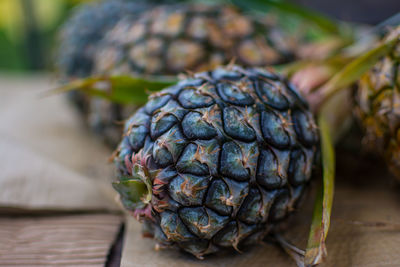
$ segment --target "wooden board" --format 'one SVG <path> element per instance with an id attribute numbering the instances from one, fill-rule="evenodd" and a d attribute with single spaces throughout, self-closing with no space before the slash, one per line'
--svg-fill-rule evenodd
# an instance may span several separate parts
<path id="1" fill-rule="evenodd" d="M 0 217 L 0 266 L 59 266 L 63 265 L 70 266 L 104 266 L 107 256 L 121 226 L 122 219 L 121 215 L 105 214 L 75 215 L 27 217 L 14 218 L 8 217 Z"/>

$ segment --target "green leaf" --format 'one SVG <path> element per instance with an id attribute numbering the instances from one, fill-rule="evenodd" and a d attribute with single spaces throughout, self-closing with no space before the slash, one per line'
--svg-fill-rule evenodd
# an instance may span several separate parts
<path id="1" fill-rule="evenodd" d="M 149 193 L 148 188 L 144 182 L 139 179 L 132 178 L 128 177 L 130 178 L 120 178 L 121 180 L 113 182 L 112 184 L 115 190 L 119 192 L 124 199 L 129 201 L 135 204 L 138 203 L 142 202 L 142 198 Z"/>
<path id="2" fill-rule="evenodd" d="M 148 79 L 129 76 L 114 76 L 106 77 L 100 76 L 102 77 L 91 77 L 83 79 L 75 80 L 67 84 L 52 91 L 52 93 L 60 93 L 75 90 L 83 91 L 89 95 L 103 98 L 115 103 L 126 104 L 133 104 L 140 105 L 146 103 L 148 98 L 148 93 L 158 91 L 177 82 L 175 78 L 164 77 L 160 78 L 149 77 Z"/>
<path id="3" fill-rule="evenodd" d="M 334 193 L 335 163 L 335 155 L 333 142 L 331 137 L 330 128 L 322 113 L 319 117 L 319 123 L 321 138 L 322 161 L 323 165 L 323 182 L 317 193 L 317 198 L 315 204 L 314 211 L 305 257 L 305 262 L 306 266 L 313 266 L 322 262 L 327 255 L 325 243 L 330 225 L 330 219 Z"/>
<path id="4" fill-rule="evenodd" d="M 329 33 L 336 34 L 340 34 L 341 30 L 337 23 L 319 13 L 286 1 L 272 0 L 232 0 L 233 3 L 241 7 L 247 7 L 256 10 L 268 11 L 271 7 L 279 10 L 285 13 L 292 14 L 300 17 L 314 24 L 323 30 Z"/>
<path id="5" fill-rule="evenodd" d="M 134 164 L 133 169 L 132 167 L 132 172 L 139 180 L 143 182 L 147 189 L 147 193 L 148 192 L 145 196 L 142 197 L 142 201 L 146 203 L 148 203 L 151 201 L 152 191 L 152 182 L 150 176 L 150 174 L 148 168 L 143 166 L 139 164 Z"/>
<path id="6" fill-rule="evenodd" d="M 394 35 L 381 43 L 377 46 L 359 57 L 358 57 L 345 66 L 342 70 L 337 73 L 326 83 L 322 87 L 318 89 L 318 94 L 322 96 L 320 105 L 327 100 L 334 94 L 344 88 L 348 87 L 359 79 L 363 74 L 374 66 L 378 61 L 380 59 L 391 51 L 395 45 L 399 42 L 399 36 Z"/>

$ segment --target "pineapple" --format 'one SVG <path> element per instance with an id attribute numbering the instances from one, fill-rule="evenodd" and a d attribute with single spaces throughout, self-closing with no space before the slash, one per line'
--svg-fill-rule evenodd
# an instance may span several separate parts
<path id="1" fill-rule="evenodd" d="M 153 75 L 174 75 L 187 71 L 198 71 L 211 69 L 222 64 L 226 64 L 234 59 L 236 63 L 242 66 L 263 66 L 286 62 L 292 59 L 293 55 L 282 41 L 282 37 L 274 26 L 262 24 L 255 20 L 242 14 L 231 6 L 223 6 L 192 4 L 168 5 L 156 7 L 142 15 L 139 19 L 126 17 L 117 24 L 108 33 L 102 43 L 102 47 L 97 50 L 96 61 L 97 73 L 105 73 Z"/>
<path id="2" fill-rule="evenodd" d="M 146 236 L 153 236 L 158 243 L 158 247 L 178 247 L 200 258 L 207 254 L 216 252 L 224 248 L 232 248 L 239 250 L 245 246 L 259 242 L 267 234 L 282 223 L 294 211 L 310 180 L 319 146 L 319 134 L 312 115 L 304 101 L 287 81 L 274 73 L 259 69 L 233 66 L 198 73 L 150 96 L 148 103 L 127 120 L 123 138 L 115 154 L 114 161 L 118 171 L 118 177 L 113 186 L 120 194 L 122 204 L 138 219 L 143 222 Z"/>
<path id="3" fill-rule="evenodd" d="M 364 142 L 370 149 L 379 153 L 384 156 L 390 170 L 396 177 L 400 179 L 400 130 L 399 132 L 400 121 L 400 45 L 397 45 L 389 55 L 383 58 L 368 72 L 360 79 L 355 96 L 356 102 L 355 113 L 361 124 L 365 130 Z M 400 27 L 391 31 L 390 35 L 396 35 L 400 36 Z"/>

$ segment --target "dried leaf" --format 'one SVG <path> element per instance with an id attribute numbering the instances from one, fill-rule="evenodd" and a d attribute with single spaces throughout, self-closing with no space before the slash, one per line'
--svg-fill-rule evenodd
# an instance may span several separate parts
<path id="1" fill-rule="evenodd" d="M 280 246 L 294 261 L 298 267 L 304 267 L 304 258 L 305 252 L 302 250 L 291 244 L 287 241 L 281 236 L 279 234 L 275 234 L 274 237 L 276 241 Z"/>
<path id="2" fill-rule="evenodd" d="M 380 58 L 388 54 L 399 41 L 399 35 L 395 35 L 381 43 L 374 48 L 359 57 L 358 57 L 345 66 L 343 69 L 336 74 L 316 92 L 316 93 L 321 100 L 320 106 L 326 100 L 330 99 L 331 96 L 342 89 L 348 87 L 359 79 L 362 74 L 363 74 L 374 66 Z"/>
<path id="3" fill-rule="evenodd" d="M 335 164 L 335 154 L 329 126 L 325 119 L 323 113 L 319 117 L 319 124 L 321 136 L 322 164 L 323 162 L 323 182 L 317 193 L 317 199 L 316 199 L 313 217 L 305 257 L 305 266 L 313 266 L 322 262 L 326 256 L 327 252 L 326 251 L 325 241 L 327 236 L 330 224 L 330 219 L 333 200 L 334 190 Z"/>

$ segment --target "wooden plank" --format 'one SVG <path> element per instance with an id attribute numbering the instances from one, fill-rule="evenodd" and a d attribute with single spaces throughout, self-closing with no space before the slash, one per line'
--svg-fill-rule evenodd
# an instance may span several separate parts
<path id="1" fill-rule="evenodd" d="M 6 217 L 0 218 L 0 266 L 58 266 L 62 265 L 75 266 L 103 266 L 106 262 L 109 251 L 116 238 L 122 222 L 122 216 L 114 214 L 86 214 L 82 215 L 45 216 L 33 217 Z"/>

